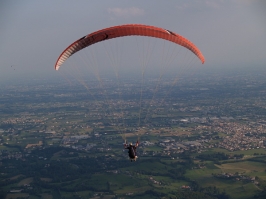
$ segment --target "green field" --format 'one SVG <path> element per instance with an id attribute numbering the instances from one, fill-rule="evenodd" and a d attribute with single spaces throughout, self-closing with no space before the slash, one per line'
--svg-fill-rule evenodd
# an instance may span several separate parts
<path id="1" fill-rule="evenodd" d="M 205 187 L 211 186 L 215 186 L 220 189 L 225 191 L 233 198 L 251 198 L 260 188 L 251 182 L 247 182 L 237 181 L 229 179 L 219 179 L 214 177 L 213 174 L 229 173 L 233 174 L 237 172 L 247 176 L 253 177 L 258 176 L 262 180 L 266 180 L 265 163 L 254 162 L 248 161 L 239 162 L 229 163 L 219 165 L 215 165 L 214 164 L 215 168 L 208 168 L 208 167 L 201 169 L 190 170 L 186 173 L 186 177 L 187 177 L 201 183 Z"/>

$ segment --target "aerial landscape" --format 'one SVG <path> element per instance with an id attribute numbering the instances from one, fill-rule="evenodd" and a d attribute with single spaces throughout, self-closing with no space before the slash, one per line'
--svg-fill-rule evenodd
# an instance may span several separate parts
<path id="1" fill-rule="evenodd" d="M 265 15 L 262 8 L 266 8 L 266 4 L 262 0 L 252 1 L 225 0 L 209 1 L 205 0 L 171 1 L 167 3 L 148 1 L 114 1 L 110 2 L 86 1 L 61 3 L 52 1 L 40 2 L 27 0 L 23 2 L 8 1 L 0 4 L 0 22 L 4 30 L 1 34 L 0 65 L 0 199 L 86 199 L 137 198 L 188 199 L 192 198 L 223 199 L 259 199 L 266 198 L 266 77 L 266 27 L 261 20 Z"/>

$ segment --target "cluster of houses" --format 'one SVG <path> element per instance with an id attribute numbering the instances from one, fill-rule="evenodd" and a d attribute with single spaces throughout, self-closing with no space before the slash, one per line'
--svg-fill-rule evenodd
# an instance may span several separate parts
<path id="1" fill-rule="evenodd" d="M 199 149 L 203 147 L 203 145 L 198 141 L 192 141 L 176 142 L 174 138 L 169 137 L 164 139 L 159 142 L 159 146 L 164 147 L 164 150 L 167 154 L 167 151 L 171 152 L 175 151 L 177 153 L 181 153 L 185 151 L 185 150 L 194 149 Z"/>
<path id="2" fill-rule="evenodd" d="M 260 182 L 256 181 L 256 177 L 252 177 L 243 175 L 242 174 L 234 173 L 236 174 L 230 173 L 222 173 L 220 174 L 213 174 L 214 177 L 219 178 L 226 179 L 230 179 L 238 181 L 242 181 L 247 183 L 250 182 L 254 183 L 256 185 L 260 184 L 258 183 Z"/>
<path id="3" fill-rule="evenodd" d="M 244 124 L 229 121 L 225 122 L 220 120 L 218 120 L 209 125 L 199 125 L 195 130 L 199 132 L 209 132 L 210 135 L 214 132 L 218 133 L 219 140 L 220 141 L 213 144 L 213 147 L 222 148 L 223 148 L 229 151 L 246 150 L 250 150 L 258 148 L 266 148 L 266 138 L 265 134 L 266 130 L 266 125 L 265 125 L 260 122 L 242 123 Z"/>

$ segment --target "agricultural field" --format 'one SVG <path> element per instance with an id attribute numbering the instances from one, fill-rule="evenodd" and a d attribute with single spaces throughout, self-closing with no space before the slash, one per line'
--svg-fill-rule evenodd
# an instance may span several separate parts
<path id="1" fill-rule="evenodd" d="M 205 168 L 199 169 L 190 170 L 184 175 L 187 177 L 200 183 L 204 186 L 208 187 L 209 186 L 215 186 L 221 190 L 225 190 L 233 198 L 251 198 L 257 191 L 262 189 L 252 181 L 248 180 L 242 180 L 238 177 L 232 178 L 227 177 L 223 178 L 218 178 L 213 174 L 233 174 L 237 173 L 246 177 L 256 178 L 258 175 L 260 181 L 265 181 L 266 174 L 265 169 L 265 163 L 254 162 L 248 161 L 229 163 L 218 165 L 212 163 L 211 167 L 209 162 Z"/>

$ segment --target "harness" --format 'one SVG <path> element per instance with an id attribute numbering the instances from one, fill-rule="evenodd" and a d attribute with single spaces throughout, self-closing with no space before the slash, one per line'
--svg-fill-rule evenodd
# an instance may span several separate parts
<path id="1" fill-rule="evenodd" d="M 136 150 L 135 152 L 134 146 L 129 146 L 129 152 L 128 150 L 129 156 L 130 158 L 134 159 L 136 155 Z"/>

